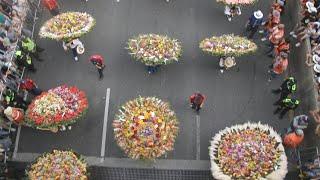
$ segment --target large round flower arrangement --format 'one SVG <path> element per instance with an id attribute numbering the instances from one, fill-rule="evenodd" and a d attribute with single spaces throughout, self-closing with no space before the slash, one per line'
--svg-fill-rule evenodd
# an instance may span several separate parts
<path id="1" fill-rule="evenodd" d="M 28 179 L 33 180 L 37 180 L 44 179 L 42 180 L 57 179 L 70 179 L 87 180 L 88 178 L 87 165 L 83 158 L 79 155 L 72 151 L 66 151 L 54 150 L 50 153 L 45 153 L 39 157 L 27 168 L 26 172 Z"/>
<path id="2" fill-rule="evenodd" d="M 40 37 L 44 38 L 48 38 L 58 40 L 65 40 L 72 39 L 80 37 L 90 31 L 94 27 L 95 23 L 95 19 L 90 15 L 86 13 L 76 12 L 66 12 L 53 17 L 53 18 L 48 20 L 41 28 L 39 33 Z"/>
<path id="3" fill-rule="evenodd" d="M 115 138 L 118 144 L 130 158 L 137 159 L 154 159 L 164 154 L 168 151 L 173 150 L 174 143 L 178 132 L 178 122 L 174 112 L 170 109 L 169 104 L 155 97 L 140 97 L 130 101 L 121 107 L 114 120 L 113 123 Z"/>
<path id="4" fill-rule="evenodd" d="M 139 60 L 143 63 L 151 66 L 168 64 L 178 60 L 178 59 L 181 55 L 181 46 L 177 39 L 172 39 L 166 36 L 154 34 L 143 34 L 128 40 L 128 49 L 130 50 L 130 54 L 134 56 L 135 59 Z"/>
<path id="5" fill-rule="evenodd" d="M 209 147 L 211 163 L 211 168 L 213 177 L 219 180 L 244 179 L 259 179 L 263 178 L 270 179 L 284 179 L 287 172 L 287 160 L 281 138 L 270 126 L 257 123 L 244 123 L 246 124 L 232 126 L 221 131 L 214 136 L 211 142 L 211 146 Z"/>
<path id="6" fill-rule="evenodd" d="M 86 96 L 84 92 L 75 87 L 69 87 L 64 85 L 55 88 L 43 93 L 35 98 L 31 103 L 28 108 L 26 112 L 25 119 L 25 124 L 32 127 L 42 128 L 46 128 L 50 129 L 52 128 L 56 128 L 63 125 L 67 125 L 71 124 L 75 122 L 83 116 L 88 108 L 88 102 Z"/>
<path id="7" fill-rule="evenodd" d="M 200 47 L 203 51 L 211 54 L 215 56 L 239 56 L 251 53 L 256 51 L 257 47 L 257 45 L 253 42 L 244 37 L 236 36 L 232 34 L 230 35 L 225 35 L 217 37 L 218 36 L 214 36 L 210 38 L 207 38 L 200 42 Z"/>

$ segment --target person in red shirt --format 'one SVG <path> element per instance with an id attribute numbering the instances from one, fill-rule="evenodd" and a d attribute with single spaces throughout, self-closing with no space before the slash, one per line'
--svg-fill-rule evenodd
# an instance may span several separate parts
<path id="1" fill-rule="evenodd" d="M 22 80 L 20 84 L 20 88 L 29 92 L 36 96 L 40 95 L 42 92 L 43 91 L 39 88 L 38 87 L 34 81 L 28 78 L 23 80 Z"/>
<path id="2" fill-rule="evenodd" d="M 92 64 L 96 66 L 94 67 L 96 67 L 98 71 L 100 81 L 102 79 L 104 75 L 103 76 L 103 71 L 105 67 L 104 60 L 102 56 L 98 54 L 94 54 L 96 55 L 92 55 L 89 59 Z"/>
<path id="3" fill-rule="evenodd" d="M 288 54 L 283 52 L 279 54 L 281 55 L 279 56 L 277 56 L 274 61 L 274 63 L 270 66 L 270 70 L 267 72 L 269 72 L 271 76 L 268 81 L 270 82 L 273 79 L 271 78 L 275 78 L 280 75 L 287 69 L 288 65 Z"/>
<path id="4" fill-rule="evenodd" d="M 42 3 L 44 7 L 48 9 L 51 14 L 51 15 L 55 16 L 59 14 L 60 12 L 59 13 L 59 8 L 58 4 L 56 0 L 42 0 Z"/>
<path id="5" fill-rule="evenodd" d="M 205 96 L 200 93 L 201 92 L 197 92 L 193 94 L 189 97 L 190 103 L 191 108 L 196 110 L 198 113 L 199 111 L 202 107 L 205 100 Z"/>

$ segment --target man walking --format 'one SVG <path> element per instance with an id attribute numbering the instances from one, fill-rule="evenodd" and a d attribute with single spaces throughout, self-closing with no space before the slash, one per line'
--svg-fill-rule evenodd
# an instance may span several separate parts
<path id="1" fill-rule="evenodd" d="M 91 63 L 92 61 L 93 66 L 94 64 L 95 66 L 96 67 L 98 71 L 100 81 L 102 79 L 104 75 L 103 76 L 103 71 L 105 67 L 104 60 L 102 56 L 98 54 L 94 54 L 96 55 L 92 55 L 89 59 Z"/>
<path id="2" fill-rule="evenodd" d="M 84 50 L 83 44 L 78 38 L 76 39 L 71 40 L 68 42 L 63 41 L 63 47 L 66 52 L 69 49 L 67 48 L 71 48 L 73 55 L 75 61 L 78 61 L 78 49 L 77 51 L 78 46 L 81 47 L 80 49 Z"/>
<path id="3" fill-rule="evenodd" d="M 199 111 L 202 107 L 205 100 L 205 96 L 200 93 L 201 92 L 197 92 L 193 94 L 192 94 L 189 99 L 190 100 L 190 104 L 191 108 L 196 110 L 198 113 Z"/>
<path id="4" fill-rule="evenodd" d="M 274 112 L 274 114 L 276 114 L 280 112 L 280 114 L 279 118 L 282 119 L 285 114 L 290 110 L 293 110 L 297 108 L 300 103 L 300 101 L 292 98 L 286 97 L 288 98 L 286 98 L 279 102 L 274 104 L 274 105 L 278 105 L 278 107 Z"/>
<path id="5" fill-rule="evenodd" d="M 275 94 L 277 94 L 281 93 L 280 97 L 279 102 L 283 100 L 285 98 L 290 94 L 296 92 L 297 88 L 297 80 L 293 77 L 292 76 L 285 79 L 285 80 L 278 89 L 273 90 L 271 91 Z"/>
<path id="6" fill-rule="evenodd" d="M 263 12 L 262 14 L 261 10 L 258 10 L 256 11 L 252 14 L 247 22 L 246 27 L 246 31 L 249 32 L 248 38 L 251 39 L 252 39 L 254 35 L 257 31 L 260 25 L 262 24 L 263 20 Z"/>

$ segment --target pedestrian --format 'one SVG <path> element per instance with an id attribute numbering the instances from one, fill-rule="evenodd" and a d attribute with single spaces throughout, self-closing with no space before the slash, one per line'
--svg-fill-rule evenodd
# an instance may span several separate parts
<path id="1" fill-rule="evenodd" d="M 39 53 L 43 52 L 45 50 L 37 45 L 36 44 L 32 39 L 28 37 L 24 37 L 22 40 L 22 52 L 23 50 L 26 54 L 27 53 L 35 59 L 37 59 L 38 61 L 42 61 L 44 60 L 39 57 Z"/>
<path id="2" fill-rule="evenodd" d="M 146 65 L 146 68 L 149 74 L 153 74 L 157 72 L 160 67 L 160 65 Z"/>
<path id="3" fill-rule="evenodd" d="M 189 97 L 190 103 L 191 108 L 196 110 L 198 113 L 199 111 L 202 107 L 204 103 L 205 99 L 205 96 L 200 93 L 201 92 L 197 92 L 193 94 Z"/>
<path id="4" fill-rule="evenodd" d="M 231 21 L 233 17 L 237 15 L 241 15 L 241 10 L 239 6 L 235 5 L 231 5 L 231 7 L 228 5 L 225 6 L 224 14 L 227 16 L 229 22 L 230 21 Z"/>
<path id="5" fill-rule="evenodd" d="M 82 42 L 77 38 L 66 42 L 64 40 L 63 43 L 63 47 L 66 52 L 69 49 L 67 48 L 71 48 L 73 55 L 75 61 L 78 61 L 78 54 L 82 54 L 84 51 L 84 47 Z"/>
<path id="6" fill-rule="evenodd" d="M 286 98 L 279 102 L 273 105 L 277 105 L 278 106 L 276 110 L 275 109 L 274 114 L 276 114 L 280 112 L 279 118 L 282 119 L 285 114 L 290 110 L 295 110 L 298 106 L 300 103 L 300 101 L 289 97 Z"/>
<path id="7" fill-rule="evenodd" d="M 268 82 L 271 82 L 271 80 L 282 74 L 287 68 L 288 66 L 288 54 L 284 53 L 281 53 L 280 55 L 276 57 L 272 65 L 271 65 L 268 67 L 270 68 L 268 72 L 270 75 L 270 79 L 269 77 Z"/>
<path id="8" fill-rule="evenodd" d="M 294 117 L 290 124 L 290 126 L 287 130 L 288 133 L 296 131 L 298 129 L 302 129 L 302 130 L 307 128 L 308 127 L 308 123 L 309 119 L 308 116 L 303 114 L 304 115 L 299 115 Z"/>
<path id="9" fill-rule="evenodd" d="M 18 125 L 22 124 L 22 123 L 24 119 L 24 111 L 23 109 L 11 107 L 10 106 L 8 107 L 4 110 L 4 113 L 9 120 L 14 123 Z"/>
<path id="10" fill-rule="evenodd" d="M 42 92 L 42 91 L 32 79 L 28 78 L 27 78 L 23 80 L 21 80 L 20 87 L 21 89 L 26 90 L 26 91 L 31 93 L 35 96 L 37 96 L 41 94 Z"/>
<path id="11" fill-rule="evenodd" d="M 104 60 L 102 56 L 98 54 L 94 54 L 96 55 L 92 55 L 89 59 L 91 63 L 92 61 L 93 66 L 94 64 L 96 68 L 97 68 L 99 76 L 99 79 L 102 79 L 104 75 L 103 76 L 103 71 L 105 67 Z"/>
<path id="12" fill-rule="evenodd" d="M 286 78 L 279 88 L 277 89 L 272 90 L 272 91 L 274 94 L 278 94 L 281 93 L 279 102 L 280 101 L 285 98 L 288 97 L 289 94 L 296 92 L 297 88 L 297 81 L 294 77 L 290 76 L 291 77 Z"/>
<path id="13" fill-rule="evenodd" d="M 59 14 L 60 12 L 59 13 L 59 8 L 58 4 L 56 0 L 42 0 L 42 3 L 45 8 L 50 12 L 52 16 L 55 16 Z"/>
<path id="14" fill-rule="evenodd" d="M 303 130 L 299 129 L 296 130 L 296 131 L 289 133 L 286 134 L 283 138 L 283 142 L 284 146 L 288 147 L 289 148 L 295 149 L 296 148 L 300 145 L 304 138 L 304 134 Z"/>
<path id="15" fill-rule="evenodd" d="M 35 73 L 37 70 L 34 66 L 33 60 L 32 59 L 30 55 L 20 50 L 17 50 L 15 53 L 16 61 L 17 59 L 17 64 L 20 66 L 22 66 Z"/>
<path id="16" fill-rule="evenodd" d="M 250 17 L 246 24 L 246 31 L 249 32 L 248 37 L 250 39 L 252 39 L 255 33 L 256 33 L 260 26 L 263 22 L 263 12 L 262 14 L 261 10 L 258 10 L 254 12 Z"/>
<path id="17" fill-rule="evenodd" d="M 236 65 L 235 57 L 231 56 L 227 56 L 229 57 L 221 57 L 219 63 L 220 68 L 220 72 L 223 73 L 224 71 L 225 70 L 226 70 Z"/>

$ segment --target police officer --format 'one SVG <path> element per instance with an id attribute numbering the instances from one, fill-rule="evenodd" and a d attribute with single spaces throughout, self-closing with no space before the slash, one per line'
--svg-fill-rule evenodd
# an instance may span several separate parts
<path id="1" fill-rule="evenodd" d="M 23 66 L 29 70 L 33 72 L 36 72 L 36 68 L 34 66 L 31 56 L 20 50 L 17 50 L 15 53 L 15 55 L 18 65 Z"/>
<path id="2" fill-rule="evenodd" d="M 294 77 L 290 77 L 286 79 L 285 80 L 278 89 L 276 89 L 271 91 L 275 94 L 277 94 L 281 93 L 280 98 L 276 103 L 279 102 L 285 98 L 290 94 L 291 94 L 297 91 L 297 82 L 295 78 Z"/>
<path id="3" fill-rule="evenodd" d="M 27 53 L 28 53 L 34 58 L 40 61 L 43 61 L 43 59 L 39 58 L 39 54 L 38 53 L 43 51 L 44 49 L 41 48 L 37 46 L 33 40 L 28 37 L 25 37 L 22 41 L 22 50 Z"/>
<path id="4" fill-rule="evenodd" d="M 293 98 L 290 98 L 288 97 L 284 99 L 276 104 L 274 105 L 278 105 L 278 107 L 274 112 L 274 114 L 276 114 L 280 112 L 280 114 L 279 118 L 282 119 L 285 114 L 290 110 L 293 110 L 297 108 L 300 103 L 300 101 Z"/>

